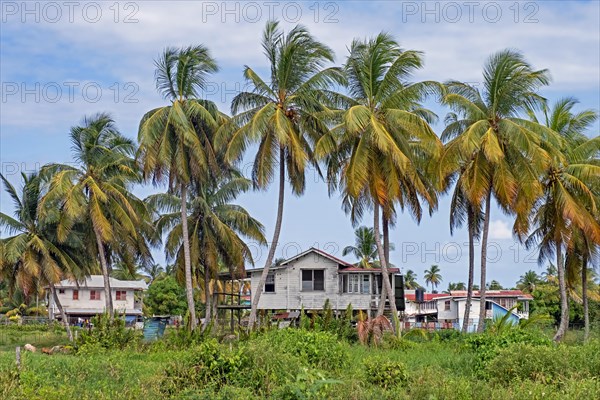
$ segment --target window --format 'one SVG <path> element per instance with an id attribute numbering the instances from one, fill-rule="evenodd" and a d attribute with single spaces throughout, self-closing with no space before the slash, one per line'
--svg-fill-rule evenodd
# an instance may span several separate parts
<path id="1" fill-rule="evenodd" d="M 65 289 L 59 289 L 58 292 L 60 294 L 65 294 Z"/>
<path id="2" fill-rule="evenodd" d="M 72 299 L 75 300 L 79 300 L 79 294 L 78 290 L 73 290 L 73 294 Z"/>
<path id="3" fill-rule="evenodd" d="M 372 283 L 370 274 L 343 274 L 342 285 L 343 293 L 356 293 L 367 294 L 371 293 L 371 289 Z"/>
<path id="4" fill-rule="evenodd" d="M 451 307 L 451 303 L 450 300 L 446 300 L 444 304 L 444 307 L 445 311 L 450 311 Z"/>
<path id="5" fill-rule="evenodd" d="M 116 293 L 116 300 L 119 301 L 125 301 L 126 299 L 126 291 L 121 291 L 117 290 Z"/>
<path id="6" fill-rule="evenodd" d="M 359 288 L 360 276 L 357 274 L 350 274 L 348 277 L 348 288 L 347 292 L 350 293 L 357 293 L 359 292 Z"/>
<path id="7" fill-rule="evenodd" d="M 361 293 L 363 294 L 367 294 L 369 293 L 370 281 L 370 275 L 366 274 L 364 274 L 363 276 L 362 274 L 361 285 Z"/>
<path id="8" fill-rule="evenodd" d="M 302 291 L 324 291 L 324 270 L 305 270 L 301 270 Z"/>
<path id="9" fill-rule="evenodd" d="M 267 293 L 275 293 L 275 277 L 274 273 L 269 273 L 267 276 L 264 288 L 264 292 Z"/>
<path id="10" fill-rule="evenodd" d="M 100 295 L 100 291 L 96 290 L 91 290 L 90 293 L 90 300 L 99 300 L 101 299 Z"/>

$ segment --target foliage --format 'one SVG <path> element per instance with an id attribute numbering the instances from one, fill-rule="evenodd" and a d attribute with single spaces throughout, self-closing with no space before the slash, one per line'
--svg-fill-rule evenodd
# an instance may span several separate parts
<path id="1" fill-rule="evenodd" d="M 339 341 L 338 337 L 334 334 L 327 332 L 308 331 L 301 329 L 288 328 L 286 329 L 275 330 L 258 337 L 257 340 L 263 340 L 267 341 L 280 352 L 296 356 L 305 362 L 310 366 L 321 368 L 325 370 L 333 371 L 338 370 L 346 365 L 348 359 L 347 352 L 347 345 Z"/>
<path id="2" fill-rule="evenodd" d="M 179 285 L 175 279 L 169 275 L 164 278 L 153 281 L 145 295 L 144 300 L 144 305 L 148 307 L 149 313 L 153 315 L 184 315 L 187 309 L 187 305 L 185 295 L 185 289 Z"/>
<path id="3" fill-rule="evenodd" d="M 91 321 L 93 327 L 88 330 L 81 330 L 79 337 L 76 343 L 78 353 L 84 354 L 89 352 L 93 353 L 97 351 L 102 351 L 106 349 L 123 349 L 136 343 L 139 338 L 135 331 L 125 327 L 125 323 L 124 319 L 117 317 L 111 321 L 110 317 L 107 313 L 94 316 Z"/>
<path id="4" fill-rule="evenodd" d="M 525 343 L 532 346 L 550 346 L 552 343 L 549 338 L 540 331 L 514 328 L 514 329 L 503 330 L 496 334 L 487 333 L 481 334 L 472 334 L 466 338 L 464 342 L 466 348 L 476 352 L 479 365 L 483 367 L 488 362 L 497 356 L 501 349 L 508 347 L 514 344 Z M 482 368 L 479 373 L 486 373 Z"/>
<path id="5" fill-rule="evenodd" d="M 408 380 L 408 371 L 405 365 L 400 362 L 389 361 L 384 359 L 369 359 L 364 362 L 365 375 L 367 382 L 387 388 L 393 386 L 406 384 Z"/>
<path id="6" fill-rule="evenodd" d="M 220 346 L 216 340 L 212 339 L 201 343 L 180 359 L 175 362 L 170 363 L 166 368 L 161 385 L 161 391 L 169 396 L 179 392 L 182 388 L 191 389 L 193 388 L 198 389 L 208 386 L 214 386 L 219 388 L 228 383 L 235 380 L 235 378 L 243 369 L 248 367 L 248 358 L 244 353 L 243 348 L 239 348 L 229 351 Z"/>

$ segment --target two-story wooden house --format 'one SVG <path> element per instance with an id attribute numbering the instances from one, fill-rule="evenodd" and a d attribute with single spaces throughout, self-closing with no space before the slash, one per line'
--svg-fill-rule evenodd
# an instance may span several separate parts
<path id="1" fill-rule="evenodd" d="M 104 281 L 102 275 L 93 275 L 81 282 L 69 280 L 64 280 L 55 285 L 59 300 L 65 312 L 71 323 L 75 323 L 80 319 L 88 319 L 93 316 L 105 312 L 105 302 Z M 142 300 L 139 294 L 147 289 L 146 281 L 124 281 L 109 277 L 114 309 L 118 312 L 124 314 L 127 320 L 131 321 L 142 315 Z M 60 313 L 52 296 L 49 296 L 48 309 L 50 319 L 61 318 Z"/>
<path id="2" fill-rule="evenodd" d="M 342 311 L 351 303 L 354 310 L 362 310 L 370 313 L 378 308 L 382 284 L 382 276 L 380 268 L 360 268 L 335 257 L 319 249 L 311 248 L 270 268 L 266 283 L 257 308 L 263 310 L 279 310 L 294 311 L 303 309 L 308 310 L 321 310 L 327 298 L 333 310 Z M 389 268 L 390 278 L 392 287 L 395 291 L 396 302 L 399 311 L 404 310 L 403 284 L 398 268 Z M 251 289 L 253 293 L 257 290 L 258 285 L 263 269 L 251 269 L 246 271 L 251 281 Z"/>

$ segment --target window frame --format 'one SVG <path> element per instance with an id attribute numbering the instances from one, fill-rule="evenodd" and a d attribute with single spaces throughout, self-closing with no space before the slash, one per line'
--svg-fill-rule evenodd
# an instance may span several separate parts
<path id="1" fill-rule="evenodd" d="M 65 294 L 65 289 L 58 289 L 58 294 Z"/>
<path id="2" fill-rule="evenodd" d="M 127 291 L 123 290 L 116 290 L 115 297 L 116 301 L 127 301 Z"/>
<path id="3" fill-rule="evenodd" d="M 276 293 L 275 273 L 276 272 L 269 272 L 266 278 L 265 284 L 263 288 L 263 293 Z M 272 290 L 267 290 L 267 285 L 272 285 Z M 269 282 L 270 279 L 272 279 L 272 283 Z"/>
<path id="4" fill-rule="evenodd" d="M 90 290 L 90 301 L 97 301 L 101 300 L 101 291 L 99 290 Z"/>
<path id="5" fill-rule="evenodd" d="M 445 300 L 444 303 L 444 311 L 450 311 L 451 309 L 451 301 L 449 300 Z"/>
<path id="6" fill-rule="evenodd" d="M 77 289 L 73 289 L 72 296 L 72 300 L 77 301 L 79 300 L 79 290 Z"/>
<path id="7" fill-rule="evenodd" d="M 300 288 L 302 292 L 323 292 L 326 290 L 325 283 L 325 269 L 300 269 Z M 323 274 L 323 278 L 322 282 L 323 286 L 322 289 L 315 289 L 315 272 L 320 272 Z M 304 277 L 305 272 L 311 272 L 311 280 L 305 280 Z M 305 288 L 304 284 L 306 281 L 311 283 L 311 288 Z"/>

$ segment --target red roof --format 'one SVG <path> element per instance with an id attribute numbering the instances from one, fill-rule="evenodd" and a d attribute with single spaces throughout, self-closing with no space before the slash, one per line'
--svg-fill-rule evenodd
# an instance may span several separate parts
<path id="1" fill-rule="evenodd" d="M 533 299 L 532 295 L 524 293 L 520 290 L 486 290 L 486 297 L 517 297 L 524 298 Z M 467 291 L 450 291 L 452 297 L 467 297 Z M 480 296 L 479 291 L 474 291 L 472 296 L 478 297 Z"/>
<path id="2" fill-rule="evenodd" d="M 424 293 L 424 299 L 425 301 L 429 301 L 440 298 L 445 298 L 445 297 L 449 298 L 452 297 L 448 294 L 444 293 Z M 416 293 L 406 293 L 405 296 L 406 300 L 413 301 L 415 301 L 416 297 Z"/>

